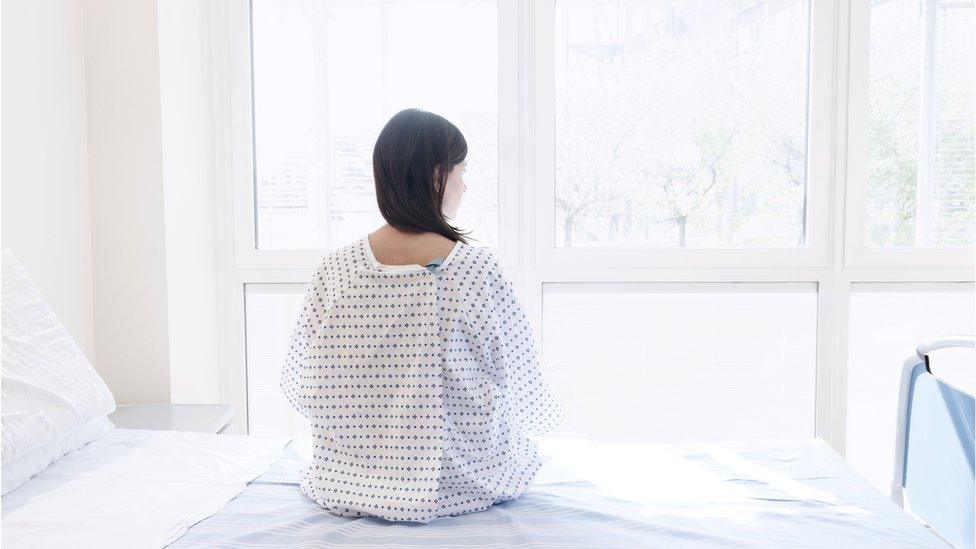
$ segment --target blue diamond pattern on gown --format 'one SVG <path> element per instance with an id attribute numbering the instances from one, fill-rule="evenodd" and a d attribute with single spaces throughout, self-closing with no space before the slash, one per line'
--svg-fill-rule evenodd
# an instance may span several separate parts
<path id="1" fill-rule="evenodd" d="M 457 242 L 448 256 L 422 265 L 380 265 L 365 237 L 324 257 L 305 295 L 282 368 L 281 386 L 287 401 L 309 420 L 313 435 L 313 459 L 302 472 L 300 485 L 304 493 L 328 511 L 339 516 L 373 516 L 393 521 L 428 522 L 436 518 L 475 512 L 524 494 L 541 466 L 535 438 L 556 428 L 564 413 L 546 381 L 530 323 L 496 257 L 489 250 Z"/>

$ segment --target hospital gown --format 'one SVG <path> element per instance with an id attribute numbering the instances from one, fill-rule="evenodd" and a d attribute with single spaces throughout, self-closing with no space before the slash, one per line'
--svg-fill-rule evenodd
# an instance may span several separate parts
<path id="1" fill-rule="evenodd" d="M 320 265 L 305 295 L 282 368 L 281 387 L 289 403 L 309 420 L 313 438 L 313 458 L 301 475 L 302 492 L 332 513 L 342 516 L 374 516 L 393 521 L 429 522 L 435 518 L 475 512 L 502 501 L 519 497 L 528 488 L 541 465 L 534 437 L 550 432 L 562 421 L 563 411 L 545 379 L 529 321 L 497 259 L 489 250 L 458 242 L 441 264 L 386 266 L 377 261 L 365 237 L 329 254 Z"/>

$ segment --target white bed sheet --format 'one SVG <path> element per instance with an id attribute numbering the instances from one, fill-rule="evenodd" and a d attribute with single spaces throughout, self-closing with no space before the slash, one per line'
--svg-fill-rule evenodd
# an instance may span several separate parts
<path id="1" fill-rule="evenodd" d="M 428 524 L 391 523 L 377 518 L 352 519 L 330 515 L 299 491 L 297 471 L 311 453 L 307 439 L 294 440 L 278 462 L 220 512 L 189 529 L 171 548 L 340 547 L 374 548 L 437 547 L 468 548 L 629 547 L 789 547 L 870 548 L 947 547 L 943 542 L 861 478 L 824 441 L 766 441 L 742 443 L 666 445 L 602 444 L 571 436 L 547 436 L 541 442 L 544 464 L 533 486 L 520 499 L 502 503 L 480 513 L 438 519 Z"/>
<path id="2" fill-rule="evenodd" d="M 116 429 L 104 437 L 66 456 L 22 486 L 2 496 L 2 544 L 5 549 L 66 547 L 79 548 L 117 548 L 163 547 L 178 538 L 193 524 L 214 514 L 246 487 L 247 483 L 262 474 L 280 457 L 288 438 L 266 438 L 174 432 Z"/>

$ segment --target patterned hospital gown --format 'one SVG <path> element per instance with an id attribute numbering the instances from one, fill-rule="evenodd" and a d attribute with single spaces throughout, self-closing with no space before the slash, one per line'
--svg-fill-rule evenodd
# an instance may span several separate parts
<path id="1" fill-rule="evenodd" d="M 562 421 L 563 411 L 545 379 L 529 321 L 497 259 L 489 250 L 458 242 L 441 264 L 391 266 L 378 263 L 365 237 L 329 254 L 320 265 L 306 293 L 282 369 L 281 387 L 288 401 L 309 420 L 313 437 L 313 459 L 300 475 L 302 492 L 331 512 L 343 516 L 374 516 L 393 521 L 428 522 L 438 517 L 475 512 L 520 495 L 529 487 L 541 464 L 534 437 L 550 432 Z"/>

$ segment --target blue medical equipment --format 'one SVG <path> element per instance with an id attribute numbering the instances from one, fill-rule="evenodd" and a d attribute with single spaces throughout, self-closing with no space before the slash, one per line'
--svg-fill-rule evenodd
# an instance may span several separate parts
<path id="1" fill-rule="evenodd" d="M 956 547 L 974 548 L 974 439 L 974 418 L 976 411 L 974 396 L 944 381 L 932 372 L 929 355 L 935 350 L 953 347 L 976 347 L 976 338 L 969 336 L 952 336 L 926 341 L 919 345 L 916 354 L 906 360 L 903 367 L 899 402 L 894 475 L 891 497 L 898 504 L 925 523 L 941 537 Z"/>

